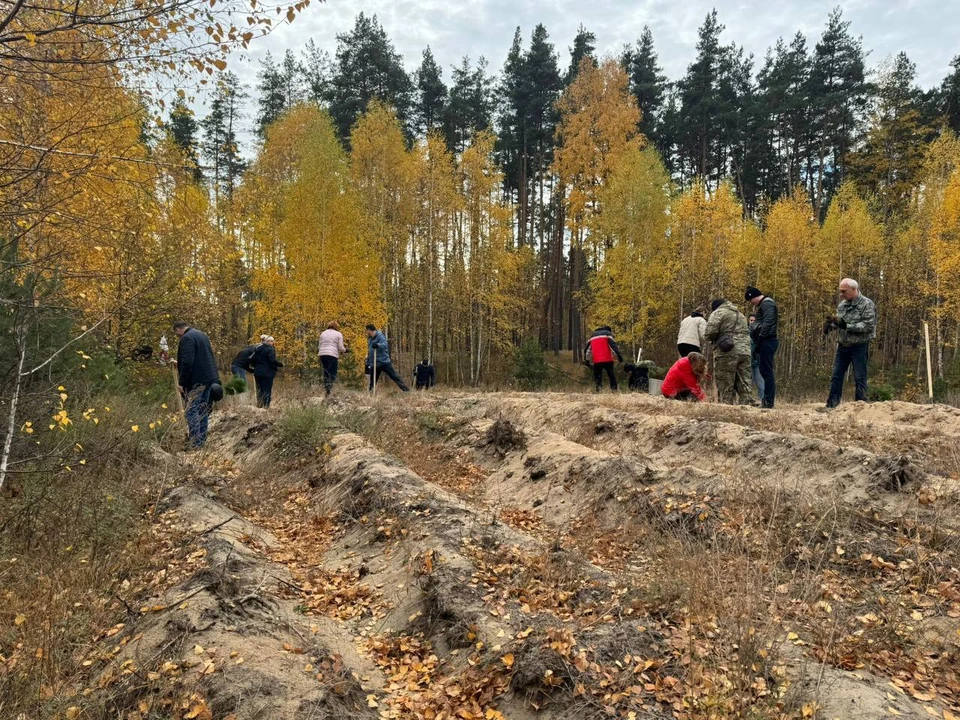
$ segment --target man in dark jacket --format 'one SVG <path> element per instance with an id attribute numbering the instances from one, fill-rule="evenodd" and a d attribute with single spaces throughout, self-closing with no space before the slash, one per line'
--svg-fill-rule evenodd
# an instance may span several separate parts
<path id="1" fill-rule="evenodd" d="M 206 334 L 182 321 L 174 324 L 174 329 L 180 340 L 177 355 L 178 383 L 184 399 L 186 419 L 189 439 L 193 447 L 198 448 L 202 447 L 206 441 L 211 403 L 211 387 L 220 380 L 214 355 L 209 338 Z"/>
<path id="2" fill-rule="evenodd" d="M 433 365 L 429 363 L 429 359 L 425 359 L 416 366 L 414 371 L 415 389 L 420 390 L 427 389 L 435 385 L 435 370 Z"/>
<path id="3" fill-rule="evenodd" d="M 765 408 L 774 408 L 776 389 L 774 367 L 774 356 L 779 346 L 778 335 L 778 309 L 774 299 L 764 295 L 757 287 L 748 286 L 745 293 L 745 299 L 755 306 L 756 323 L 751 326 L 750 333 L 751 339 L 755 341 L 759 372 L 763 380 L 763 390 L 761 400 L 761 406 Z"/>
<path id="4" fill-rule="evenodd" d="M 369 388 L 372 393 L 381 374 L 385 374 L 397 384 L 401 391 L 408 392 L 409 388 L 394 368 L 391 361 L 388 342 L 384 334 L 372 324 L 368 324 L 366 328 L 368 339 L 368 353 L 366 361 L 366 369 L 370 376 Z"/>
<path id="5" fill-rule="evenodd" d="M 251 362 L 256 383 L 257 395 L 257 406 L 263 408 L 269 408 L 271 404 L 273 383 L 278 369 L 284 366 L 277 358 L 274 346 L 275 341 L 272 336 L 262 336 L 263 341 L 255 350 Z"/>

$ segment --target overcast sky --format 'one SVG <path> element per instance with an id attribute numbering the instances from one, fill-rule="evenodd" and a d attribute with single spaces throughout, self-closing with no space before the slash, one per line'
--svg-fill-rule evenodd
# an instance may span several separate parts
<path id="1" fill-rule="evenodd" d="M 755 56 L 755 69 L 761 64 L 766 50 L 781 36 L 788 40 L 799 30 L 807 36 L 809 48 L 816 43 L 837 0 L 623 0 L 353 0 L 328 0 L 324 3 L 314 2 L 290 24 L 282 24 L 269 37 L 256 39 L 249 52 L 232 56 L 229 67 L 253 90 L 260 60 L 267 51 L 280 57 L 288 47 L 298 53 L 311 37 L 319 48 L 334 54 L 337 34 L 350 30 L 358 13 L 376 14 L 411 74 L 419 65 L 423 48 L 430 45 L 448 83 L 451 67 L 465 55 L 486 57 L 491 73 L 500 71 L 518 25 L 527 43 L 535 25 L 543 22 L 560 56 L 562 72 L 569 61 L 569 47 L 580 23 L 596 35 L 599 54 L 618 54 L 624 44 L 635 42 L 646 24 L 652 31 L 656 50 L 668 79 L 678 79 L 694 58 L 697 30 L 713 6 L 726 29 L 721 41 L 738 43 Z M 919 84 L 926 88 L 939 83 L 948 74 L 950 60 L 960 53 L 960 3 L 956 0 L 846 0 L 840 4 L 854 34 L 862 36 L 869 68 L 902 50 L 916 63 Z"/>

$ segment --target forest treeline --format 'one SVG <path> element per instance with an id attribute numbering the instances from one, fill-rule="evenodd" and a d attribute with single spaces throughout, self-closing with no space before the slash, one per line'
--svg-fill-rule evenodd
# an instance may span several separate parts
<path id="1" fill-rule="evenodd" d="M 726 41 L 717 12 L 707 14 L 687 74 L 671 82 L 661 70 L 649 28 L 617 57 L 598 57 L 595 36 L 582 26 L 567 53 L 561 53 L 541 24 L 527 38 L 519 27 L 499 73 L 467 57 L 450 71 L 449 83 L 428 47 L 414 73 L 409 74 L 378 19 L 361 14 L 330 56 L 313 45 L 262 61 L 256 88 L 243 88 L 234 74 L 210 69 L 209 113 L 195 117 L 183 94 L 146 99 L 118 68 L 95 65 L 89 82 L 9 84 L 21 104 L 2 107 L 17 144 L 0 148 L 5 168 L 24 168 L 0 189 L 11 240 L 6 245 L 8 267 L 31 267 L 78 325 L 90 327 L 120 355 L 157 338 L 173 318 L 184 318 L 207 330 L 224 357 L 261 331 L 276 335 L 278 351 L 292 366 L 311 366 L 320 329 L 337 318 L 357 344 L 366 321 L 385 326 L 399 357 L 443 357 L 443 377 L 477 385 L 522 343 L 579 354 L 591 325 L 610 324 L 625 348 L 669 361 L 680 318 L 719 295 L 740 302 L 747 283 L 776 298 L 782 311 L 780 366 L 789 376 L 828 352 L 819 328 L 835 304 L 837 279 L 852 275 L 877 305 L 881 321 L 873 361 L 892 372 L 918 370 L 920 321 L 930 320 L 937 377 L 960 373 L 954 358 L 960 329 L 960 57 L 939 88 L 919 89 L 914 64 L 902 53 L 868 69 L 865 47 L 837 10 L 814 42 L 800 35 L 776 43 L 760 61 Z M 243 157 L 238 138 L 250 127 L 258 137 L 252 158 Z"/>

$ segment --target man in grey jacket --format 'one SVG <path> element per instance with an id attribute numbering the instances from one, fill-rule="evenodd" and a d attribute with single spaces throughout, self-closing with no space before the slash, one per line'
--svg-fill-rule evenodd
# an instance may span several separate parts
<path id="1" fill-rule="evenodd" d="M 835 407 L 841 402 L 845 375 L 852 363 L 855 382 L 855 397 L 857 401 L 867 401 L 867 371 L 869 342 L 876 337 L 876 309 L 874 303 L 860 292 L 858 282 L 852 279 L 846 278 L 840 281 L 839 290 L 841 301 L 838 306 L 836 315 L 828 316 L 824 329 L 825 334 L 835 329 L 838 334 L 838 340 L 829 396 L 826 405 L 829 409 Z"/>

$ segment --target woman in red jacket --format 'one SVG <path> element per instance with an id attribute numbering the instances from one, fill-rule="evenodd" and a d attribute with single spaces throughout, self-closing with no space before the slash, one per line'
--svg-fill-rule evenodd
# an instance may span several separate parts
<path id="1" fill-rule="evenodd" d="M 662 393 L 664 397 L 679 400 L 695 400 L 701 402 L 706 402 L 706 396 L 700 385 L 701 381 L 707 377 L 707 361 L 704 355 L 697 352 L 691 352 L 687 357 L 681 358 L 670 368 L 662 384 Z"/>

